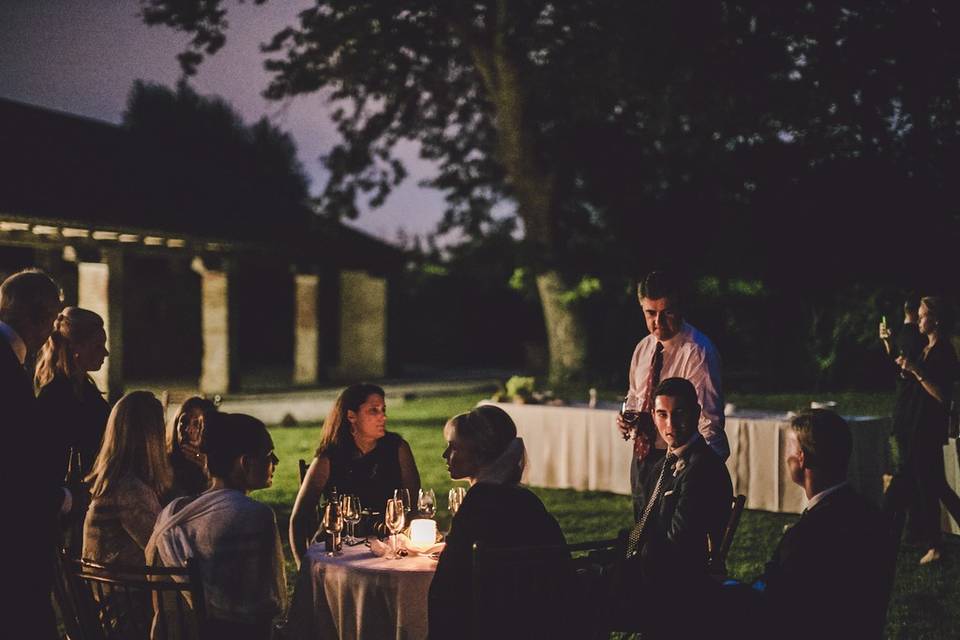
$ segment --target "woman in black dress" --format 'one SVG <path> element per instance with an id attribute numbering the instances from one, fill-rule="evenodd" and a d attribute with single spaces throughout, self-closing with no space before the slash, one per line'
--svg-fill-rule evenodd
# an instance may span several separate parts
<path id="1" fill-rule="evenodd" d="M 472 558 L 474 542 L 488 547 L 565 546 L 565 538 L 557 522 L 536 495 L 519 484 L 525 462 L 525 450 L 512 419 L 504 410 L 492 405 L 482 405 L 469 412 L 453 417 L 443 429 L 448 448 L 443 452 L 451 478 L 468 480 L 471 485 L 455 515 L 430 588 L 428 606 L 430 640 L 496 637 L 500 638 L 569 637 L 574 631 L 565 615 L 571 613 L 564 602 L 553 600 L 537 587 L 543 584 L 542 576 L 527 575 L 531 584 L 502 585 L 515 593 L 516 609 L 498 611 L 488 619 L 474 620 L 472 608 L 473 584 Z M 568 552 L 558 553 L 550 575 L 560 592 L 574 578 Z"/>
<path id="2" fill-rule="evenodd" d="M 49 425 L 62 445 L 62 452 L 56 461 L 58 478 L 73 483 L 79 483 L 90 471 L 100 447 L 110 409 L 89 373 L 100 369 L 108 354 L 103 319 L 93 311 L 77 307 L 66 307 L 56 318 L 53 331 L 39 354 L 35 372 L 35 384 L 38 390 L 38 404 L 43 424 Z"/>
<path id="3" fill-rule="evenodd" d="M 952 315 L 946 301 L 937 297 L 923 297 L 919 311 L 919 331 L 928 341 L 917 361 L 901 356 L 897 360 L 910 381 L 908 392 L 909 413 L 914 419 L 896 427 L 901 432 L 895 435 L 905 444 L 904 458 L 906 465 L 903 474 L 913 492 L 914 518 L 920 543 L 928 550 L 919 562 L 922 564 L 939 560 L 942 534 L 940 526 L 940 502 L 944 505 L 956 521 L 960 522 L 960 499 L 946 482 L 942 448 L 947 442 L 950 403 L 953 386 L 957 376 L 957 357 L 949 338 L 949 331 Z"/>
<path id="4" fill-rule="evenodd" d="M 396 489 L 407 489 L 411 496 L 417 496 L 420 486 L 419 472 L 408 443 L 401 436 L 386 431 L 385 391 L 374 384 L 358 383 L 348 387 L 341 392 L 324 423 L 319 446 L 298 493 L 291 513 L 289 534 L 291 548 L 298 566 L 316 526 L 316 509 L 323 494 L 329 499 L 333 492 L 356 495 L 364 509 L 383 514 L 387 500 Z"/>

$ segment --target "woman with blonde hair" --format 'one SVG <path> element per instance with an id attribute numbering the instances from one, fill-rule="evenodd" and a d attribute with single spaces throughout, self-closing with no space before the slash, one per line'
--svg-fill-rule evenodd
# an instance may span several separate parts
<path id="1" fill-rule="evenodd" d="M 56 441 L 62 443 L 63 451 L 56 463 L 60 479 L 66 478 L 72 482 L 79 482 L 91 469 L 102 439 L 110 408 L 88 372 L 100 370 L 108 353 L 103 319 L 93 311 L 77 307 L 67 307 L 57 316 L 52 333 L 40 351 L 35 370 L 35 386 L 38 390 L 38 405 L 43 423 L 56 431 Z"/>
<path id="2" fill-rule="evenodd" d="M 419 473 L 409 445 L 400 435 L 386 431 L 386 415 L 385 392 L 380 386 L 357 382 L 341 392 L 324 423 L 318 448 L 297 495 L 291 516 L 289 533 L 291 548 L 298 566 L 316 526 L 316 510 L 322 494 L 330 497 L 334 488 L 341 494 L 358 495 L 362 508 L 383 514 L 387 500 L 398 489 L 407 489 L 415 500 L 420 487 Z"/>
<path id="3" fill-rule="evenodd" d="M 121 398 L 110 413 L 102 445 L 91 472 L 86 479 L 90 484 L 92 500 L 84 526 L 82 554 L 84 558 L 103 563 L 117 563 L 134 566 L 145 564 L 144 550 L 152 532 L 161 507 L 160 498 L 169 487 L 171 473 L 164 441 L 165 430 L 162 404 L 149 391 L 134 391 Z"/>

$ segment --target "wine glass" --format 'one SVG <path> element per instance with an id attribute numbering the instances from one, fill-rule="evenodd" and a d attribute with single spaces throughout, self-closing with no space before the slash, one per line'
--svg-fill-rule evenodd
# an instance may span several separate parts
<path id="1" fill-rule="evenodd" d="M 387 500 L 385 512 L 385 525 L 392 538 L 392 557 L 399 557 L 397 553 L 398 547 L 397 535 L 402 531 L 404 525 L 405 515 L 404 504 L 400 498 L 393 498 Z"/>
<path id="2" fill-rule="evenodd" d="M 342 554 L 337 549 L 339 541 L 339 535 L 343 528 L 343 514 L 338 502 L 334 501 L 329 501 L 324 508 L 322 523 L 323 530 L 330 536 L 331 547 L 327 554 L 329 556 L 334 556 Z"/>
<path id="3" fill-rule="evenodd" d="M 355 530 L 356 524 L 361 520 L 361 505 L 358 497 L 350 494 L 345 494 L 341 496 L 341 509 L 344 521 L 349 525 L 348 544 L 357 544 Z"/>
<path id="4" fill-rule="evenodd" d="M 629 426 L 631 429 L 635 429 L 638 425 L 642 409 L 640 399 L 638 394 L 631 391 L 623 399 L 621 406 L 620 414 L 625 424 Z M 629 440 L 629 433 L 624 435 L 624 439 Z"/>
<path id="5" fill-rule="evenodd" d="M 406 517 L 408 517 L 412 509 L 412 504 L 410 490 L 405 488 L 395 490 L 394 498 L 401 500 L 403 507 L 403 511 Z"/>
<path id="6" fill-rule="evenodd" d="M 451 517 L 455 516 L 462 502 L 466 492 L 464 487 L 460 486 L 450 488 L 448 495 L 448 508 L 451 514 Z"/>
<path id="7" fill-rule="evenodd" d="M 436 502 L 434 489 L 421 489 L 419 492 L 417 507 L 420 515 L 429 518 L 433 518 L 436 510 Z"/>

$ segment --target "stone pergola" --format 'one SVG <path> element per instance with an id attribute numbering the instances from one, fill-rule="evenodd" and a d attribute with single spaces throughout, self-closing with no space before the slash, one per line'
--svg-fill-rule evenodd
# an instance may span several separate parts
<path id="1" fill-rule="evenodd" d="M 105 319 L 110 355 L 102 370 L 93 376 L 100 387 L 114 397 L 124 389 L 125 352 L 130 351 L 130 335 L 163 337 L 171 352 L 190 335 L 172 336 L 162 334 L 165 326 L 184 333 L 184 327 L 170 322 L 172 311 L 144 312 L 164 306 L 151 299 L 150 287 L 167 287 L 155 297 L 178 297 L 177 305 L 198 305 L 200 344 L 199 389 L 206 394 L 227 393 L 238 388 L 244 342 L 238 328 L 243 322 L 252 323 L 255 343 L 257 327 L 270 317 L 288 317 L 291 347 L 289 383 L 310 386 L 325 378 L 341 380 L 384 377 L 388 370 L 388 294 L 390 277 L 402 268 L 402 252 L 344 225 L 317 220 L 298 233 L 283 237 L 265 232 L 262 238 L 167 228 L 162 219 L 147 219 L 126 196 L 111 198 L 109 181 L 79 182 L 71 170 L 109 176 L 110 164 L 105 158 L 125 133 L 118 127 L 0 99 L 0 153 L 4 175 L 0 185 L 0 271 L 3 275 L 27 266 L 43 267 L 62 283 L 67 303 L 91 309 Z M 256 309 L 244 317 L 238 316 L 238 300 L 256 298 L 258 287 L 290 291 L 289 309 Z M 257 265 L 268 265 L 273 279 L 258 279 L 243 292 L 240 282 L 244 264 L 254 264 L 245 271 L 257 274 Z M 160 278 L 140 278 L 138 268 L 145 261 L 159 266 Z M 183 298 L 182 292 L 196 290 L 194 302 Z M 104 201 L 115 205 L 110 211 L 98 208 Z M 264 229 L 269 226 L 270 212 L 264 212 Z M 163 348 L 155 363 L 137 363 L 162 365 Z"/>

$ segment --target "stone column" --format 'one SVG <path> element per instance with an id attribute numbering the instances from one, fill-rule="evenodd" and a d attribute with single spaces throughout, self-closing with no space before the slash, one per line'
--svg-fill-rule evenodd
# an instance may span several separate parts
<path id="1" fill-rule="evenodd" d="M 124 273 L 122 253 L 118 250 L 103 250 L 100 262 L 87 262 L 80 259 L 77 263 L 77 306 L 94 311 L 103 318 L 107 340 L 108 356 L 100 370 L 91 374 L 98 387 L 107 392 L 107 397 L 111 402 L 117 399 L 124 393 L 123 366 L 123 284 Z"/>
<path id="2" fill-rule="evenodd" d="M 201 372 L 199 384 L 201 392 L 207 394 L 222 394 L 236 389 L 238 372 L 235 367 L 236 359 L 236 337 L 235 322 L 231 321 L 230 273 L 224 264 L 218 269 L 209 268 L 199 257 L 194 260 L 192 267 L 201 276 L 202 354 Z"/>
<path id="3" fill-rule="evenodd" d="M 294 274 L 294 362 L 293 383 L 299 385 L 315 385 L 318 380 L 319 356 L 318 280 L 318 276 L 314 274 Z"/>
<path id="4" fill-rule="evenodd" d="M 363 378 L 382 378 L 386 373 L 387 289 L 386 280 L 355 271 L 342 271 L 340 279 L 340 361 L 337 376 L 355 380 Z"/>

